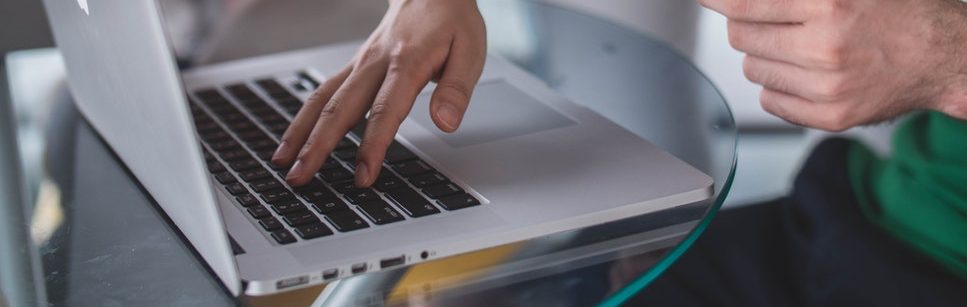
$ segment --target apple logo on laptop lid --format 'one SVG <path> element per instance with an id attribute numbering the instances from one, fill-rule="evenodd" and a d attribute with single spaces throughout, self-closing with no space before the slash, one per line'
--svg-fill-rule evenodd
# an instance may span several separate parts
<path id="1" fill-rule="evenodd" d="M 77 2 L 79 6 L 84 12 L 87 15 L 89 15 L 89 11 L 88 0 L 77 0 Z"/>

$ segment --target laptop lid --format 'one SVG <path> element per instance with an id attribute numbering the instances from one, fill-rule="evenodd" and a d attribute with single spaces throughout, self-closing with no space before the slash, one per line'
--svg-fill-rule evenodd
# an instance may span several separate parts
<path id="1" fill-rule="evenodd" d="M 217 209 L 187 106 L 186 97 L 168 40 L 165 35 L 159 4 L 155 1 L 109 0 L 44 0 L 56 43 L 65 60 L 69 85 L 79 109 L 114 150 L 235 296 L 239 296 L 241 284 L 223 223 Z"/>

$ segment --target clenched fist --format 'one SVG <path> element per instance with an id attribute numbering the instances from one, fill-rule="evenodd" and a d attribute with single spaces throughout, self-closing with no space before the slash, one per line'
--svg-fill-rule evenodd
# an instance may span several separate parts
<path id="1" fill-rule="evenodd" d="M 954 0 L 701 0 L 701 4 L 728 17 L 729 41 L 734 48 L 745 53 L 744 72 L 748 79 L 763 86 L 760 101 L 765 110 L 792 123 L 833 131 L 890 119 L 912 110 L 933 109 L 967 121 L 967 4 Z"/>

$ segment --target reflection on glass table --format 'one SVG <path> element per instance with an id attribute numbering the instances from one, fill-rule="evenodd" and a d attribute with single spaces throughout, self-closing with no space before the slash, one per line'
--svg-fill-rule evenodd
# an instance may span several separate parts
<path id="1" fill-rule="evenodd" d="M 229 305 L 244 302 L 252 305 L 317 304 L 335 306 L 380 304 L 457 305 L 581 305 L 618 303 L 642 288 L 680 254 L 701 231 L 725 197 L 734 167 L 735 131 L 729 110 L 712 85 L 688 62 L 662 43 L 608 22 L 554 6 L 530 2 L 516 7 L 526 22 L 493 35 L 523 42 L 525 47 L 493 50 L 547 83 L 553 90 L 613 121 L 713 177 L 715 183 L 713 199 L 599 225 L 396 269 L 361 275 L 325 285 L 267 297 L 231 298 L 148 196 L 74 107 L 62 83 L 63 69 L 55 51 L 26 51 L 9 56 L 5 66 L 13 109 L 6 113 L 4 135 L 19 134 L 20 158 L 16 162 L 25 169 L 25 197 L 3 205 L 14 213 L 4 216 L 2 273 L 18 267 L 16 274 L 4 273 L 3 292 L 8 301 L 61 305 L 120 303 L 124 305 Z M 513 42 L 494 45 L 515 46 Z"/>

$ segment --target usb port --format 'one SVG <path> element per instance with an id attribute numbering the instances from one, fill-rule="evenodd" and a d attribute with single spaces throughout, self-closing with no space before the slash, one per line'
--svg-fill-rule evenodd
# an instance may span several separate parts
<path id="1" fill-rule="evenodd" d="M 353 274 L 357 274 L 365 272 L 367 268 L 367 264 L 365 263 L 356 263 L 358 264 L 353 264 L 351 267 L 351 271 Z"/>
<path id="2" fill-rule="evenodd" d="M 309 279 L 308 276 L 302 276 L 300 277 L 291 278 L 278 281 L 276 286 L 279 290 L 296 286 L 308 283 Z"/>
<path id="3" fill-rule="evenodd" d="M 328 280 L 336 278 L 338 275 L 338 270 L 336 269 L 331 269 L 324 271 L 322 274 L 322 276 L 324 280 Z"/>
<path id="4" fill-rule="evenodd" d="M 402 264 L 406 261 L 405 260 L 404 256 L 400 256 L 398 257 L 383 259 L 380 262 L 380 267 L 384 269 L 390 267 L 397 266 Z"/>

